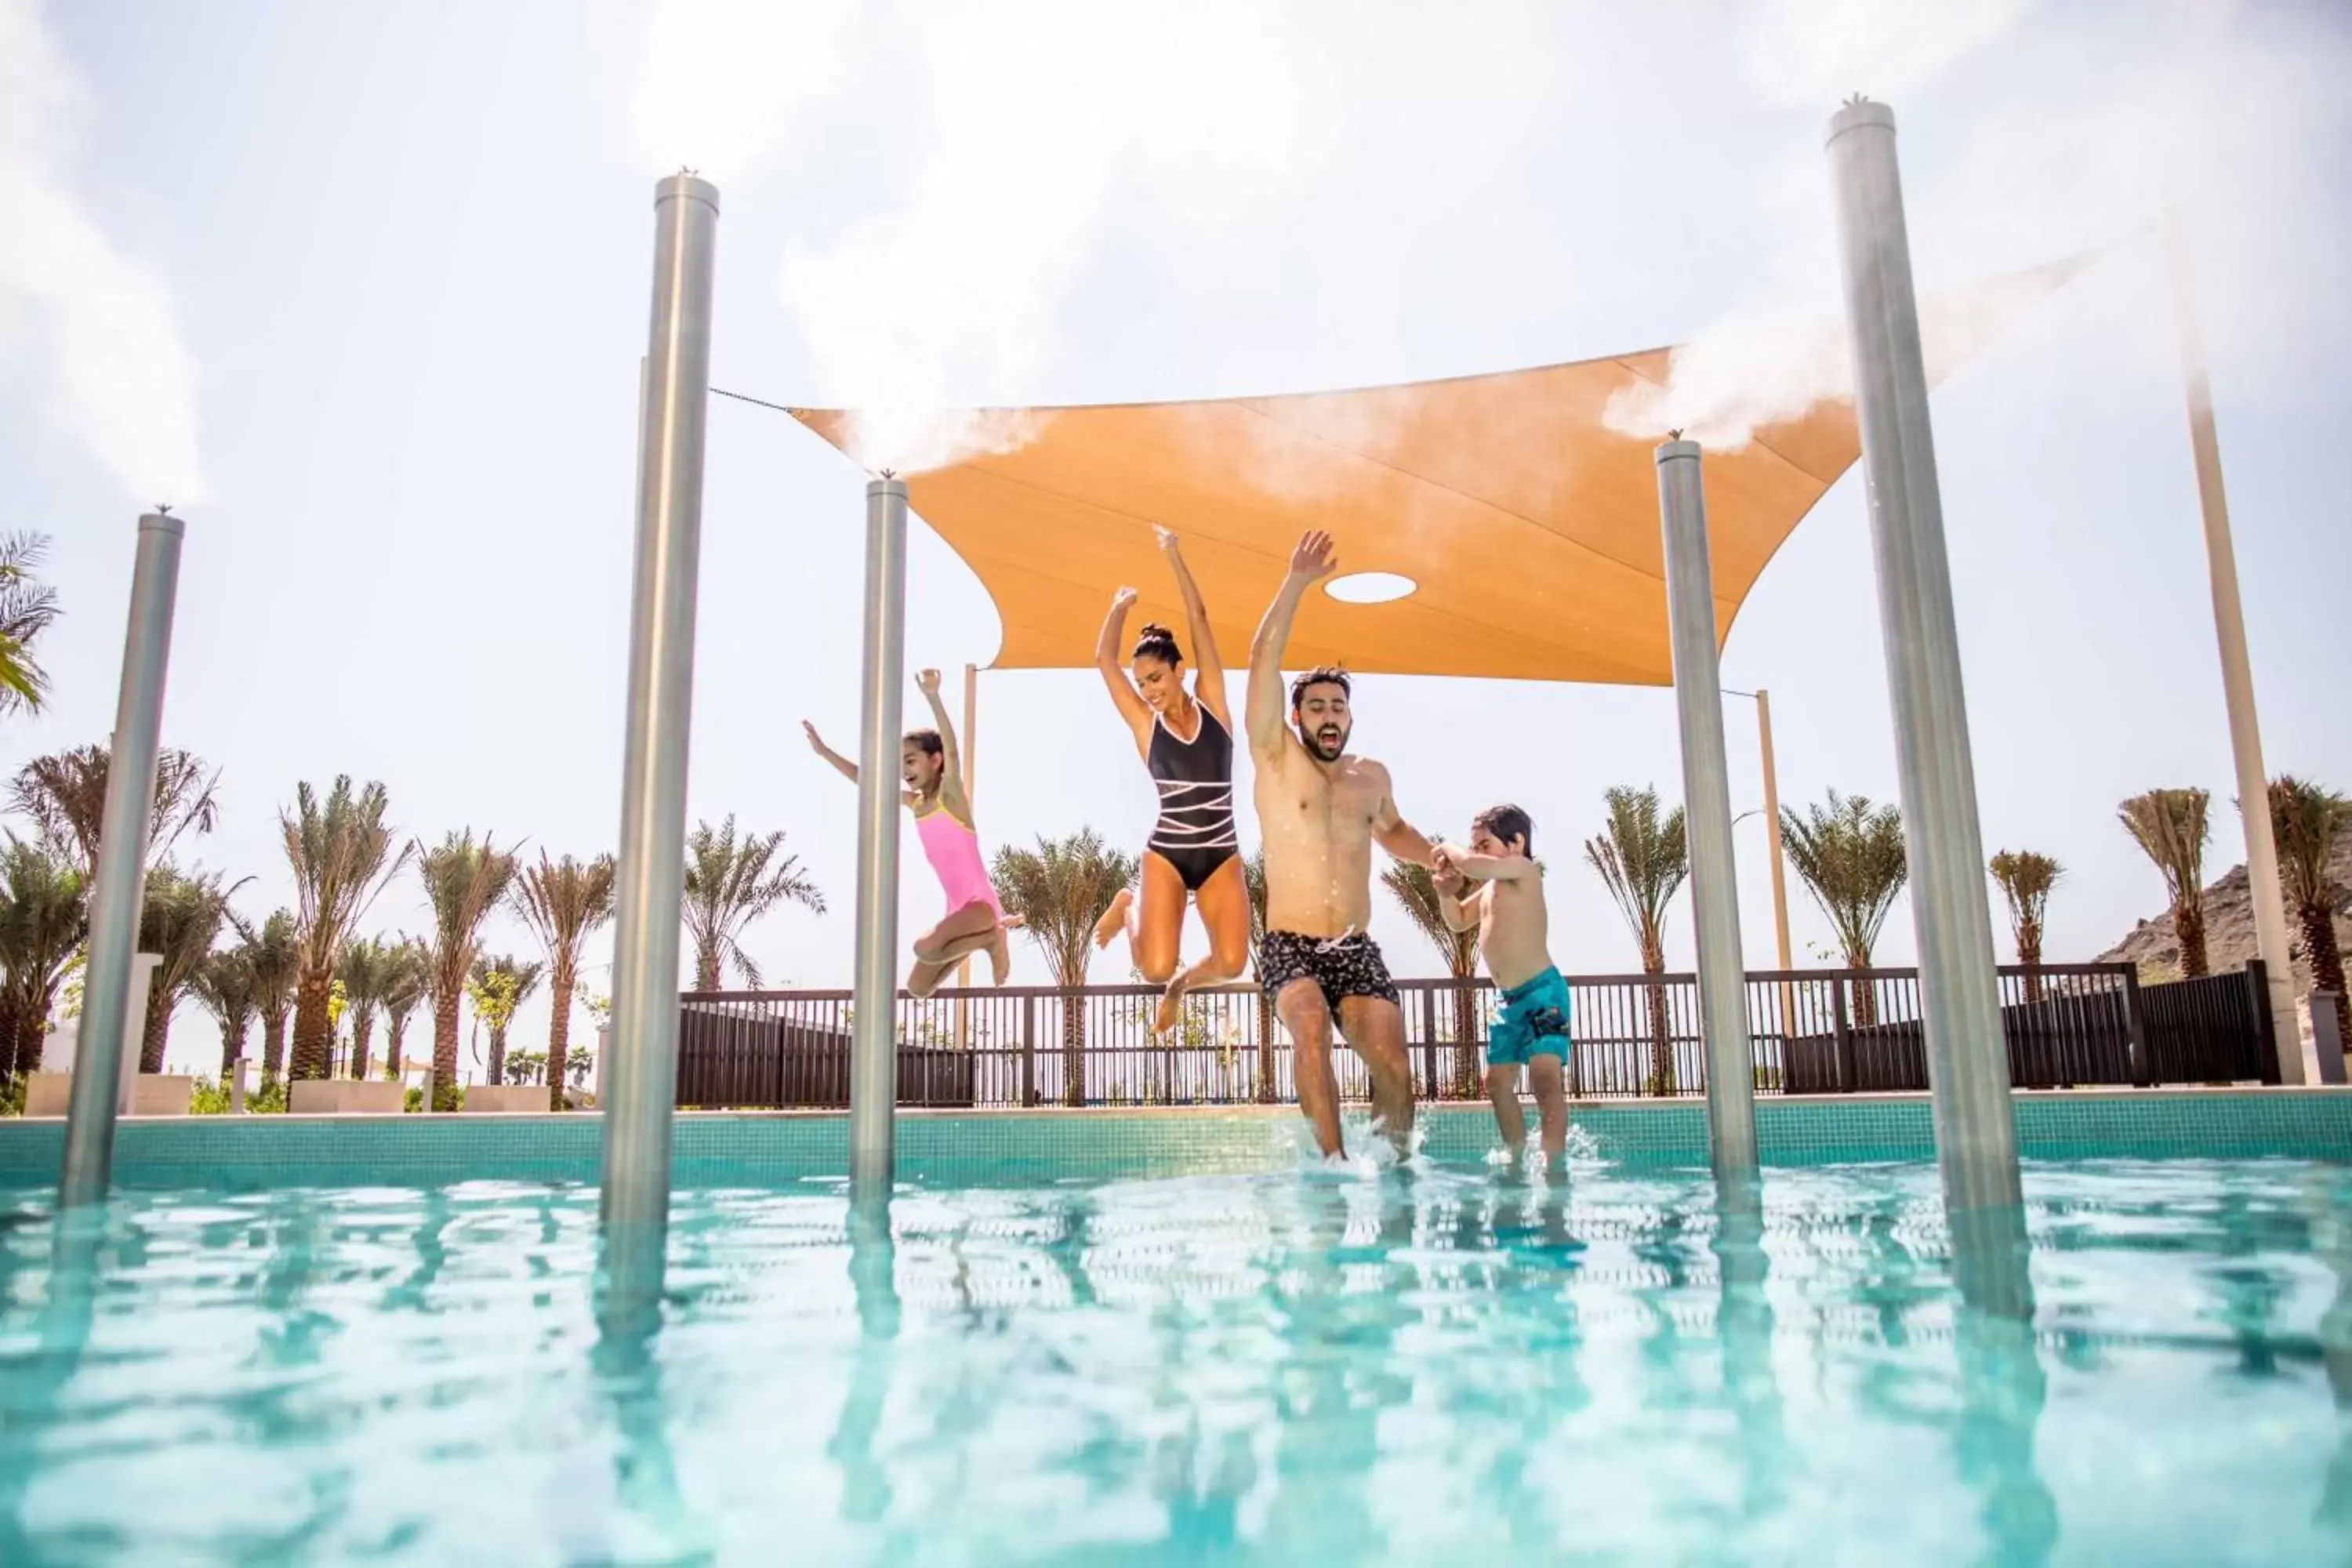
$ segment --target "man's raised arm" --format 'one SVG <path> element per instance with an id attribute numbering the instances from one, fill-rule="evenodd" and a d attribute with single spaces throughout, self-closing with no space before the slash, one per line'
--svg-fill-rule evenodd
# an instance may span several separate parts
<path id="1" fill-rule="evenodd" d="M 1332 540 L 1328 532 L 1313 530 L 1303 535 L 1291 558 L 1288 574 L 1258 627 L 1252 645 L 1245 699 L 1248 738 L 1253 754 L 1262 757 L 1276 756 L 1281 749 L 1285 726 L 1281 664 L 1296 613 L 1308 585 L 1336 569 Z"/>

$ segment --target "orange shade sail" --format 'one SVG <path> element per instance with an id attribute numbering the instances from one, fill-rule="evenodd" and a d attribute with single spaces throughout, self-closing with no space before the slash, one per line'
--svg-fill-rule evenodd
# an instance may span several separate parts
<path id="1" fill-rule="evenodd" d="M 1518 371 L 1349 391 L 1221 400 L 989 411 L 974 417 L 996 448 L 908 476 L 909 505 L 979 576 L 1003 620 L 994 668 L 1087 668 L 1111 595 L 1123 584 L 1139 590 L 1139 616 L 1185 631 L 1181 608 L 1153 525 L 1173 528 L 1203 593 L 1223 659 L 1237 669 L 1300 533 L 1319 527 L 1335 534 L 1340 574 L 1378 571 L 1411 578 L 1414 591 L 1390 603 L 1351 604 L 1311 589 L 1297 616 L 1286 666 L 1336 663 L 1356 671 L 1641 685 L 1672 684 L 1654 437 L 1612 427 L 1611 402 L 1665 384 L 1674 350 L 1659 349 Z M 1860 453 L 1853 405 L 1835 398 L 1757 428 L 1746 445 L 1706 453 L 1705 481 L 1719 642 L 1775 551 Z M 2077 269 L 2072 261 L 2014 276 L 1923 309 L 1932 374 L 1942 375 Z M 793 416 L 848 454 L 858 452 L 858 416 L 849 410 L 793 409 Z"/>

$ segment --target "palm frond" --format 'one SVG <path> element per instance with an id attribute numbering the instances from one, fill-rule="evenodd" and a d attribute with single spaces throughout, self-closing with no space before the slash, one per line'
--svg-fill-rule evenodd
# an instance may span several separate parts
<path id="1" fill-rule="evenodd" d="M 32 574 L 45 562 L 48 540 L 38 533 L 13 532 L 0 538 L 0 712 L 38 710 L 47 697 L 47 677 L 34 654 L 32 646 L 60 614 L 55 589 L 37 581 Z"/>
<path id="2" fill-rule="evenodd" d="M 1825 803 L 1810 805 L 1802 817 L 1790 808 L 1782 809 L 1782 840 L 1785 856 L 1832 926 L 1849 966 L 1866 968 L 1886 918 L 1907 879 L 1907 858 L 1898 807 L 1875 805 L 1865 796 L 1845 796 L 1832 788 Z"/>
<path id="3" fill-rule="evenodd" d="M 2119 803 L 2118 819 L 2159 870 L 2175 902 L 2202 891 L 2202 857 L 2210 837 L 2208 791 L 2195 787 L 2153 790 Z"/>
<path id="4" fill-rule="evenodd" d="M 1023 918 L 1024 930 L 1044 953 L 1059 986 L 1084 986 L 1094 951 L 1093 931 L 1118 892 L 1134 881 L 1139 865 L 1133 858 L 1108 847 L 1095 829 L 1086 827 L 1062 840 L 1040 837 L 1034 849 L 1008 846 L 999 849 L 991 876 L 1005 910 Z"/>
<path id="5" fill-rule="evenodd" d="M 785 902 L 798 903 L 817 915 L 825 912 L 824 896 L 792 854 L 777 859 L 786 835 L 782 831 L 738 837 L 736 817 L 730 813 L 717 829 L 701 821 L 688 837 L 681 916 L 696 951 L 696 987 L 704 991 L 717 988 L 730 960 L 754 989 L 761 984 L 758 967 L 750 962 L 740 938 L 749 924 Z"/>
<path id="6" fill-rule="evenodd" d="M 2330 868 L 2337 838 L 2352 828 L 2352 800 L 2321 785 L 2284 774 L 2268 785 L 2268 802 L 2282 882 L 2288 900 L 2297 905 L 2334 904 Z"/>
<path id="7" fill-rule="evenodd" d="M 496 849 L 492 835 L 486 832 L 478 843 L 470 828 L 447 833 L 439 847 L 412 846 L 435 920 L 428 948 L 428 992 L 437 1004 L 445 1005 L 463 994 L 475 963 L 478 933 L 483 921 L 506 896 L 519 868 L 515 853 Z"/>
<path id="8" fill-rule="evenodd" d="M 10 785 L 10 807 L 30 819 L 44 840 L 77 857 L 86 876 L 94 872 L 100 847 L 111 753 L 105 744 L 90 744 L 33 759 L 20 769 Z M 169 852 L 186 832 L 211 833 L 218 823 L 217 773 L 189 752 L 167 749 L 158 755 L 156 789 L 149 820 L 148 858 L 152 860 Z"/>
<path id="9" fill-rule="evenodd" d="M 1435 946 L 1452 975 L 1459 979 L 1475 975 L 1478 957 L 1478 934 L 1475 928 L 1457 932 L 1446 922 L 1432 873 L 1425 867 L 1396 860 L 1383 869 L 1381 880 L 1418 930 Z"/>
<path id="10" fill-rule="evenodd" d="M 1665 919 L 1671 901 L 1689 873 L 1685 813 L 1679 805 L 1661 816 L 1661 803 L 1654 786 L 1618 786 L 1605 791 L 1608 816 L 1603 833 L 1585 843 L 1585 857 L 1601 879 L 1639 944 L 1644 968 L 1662 968 Z"/>

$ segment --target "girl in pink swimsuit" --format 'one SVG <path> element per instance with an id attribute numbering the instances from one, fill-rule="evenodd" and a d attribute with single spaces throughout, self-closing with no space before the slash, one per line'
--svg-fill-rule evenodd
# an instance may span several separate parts
<path id="1" fill-rule="evenodd" d="M 940 672 L 926 668 L 916 680 L 932 710 L 937 728 L 911 731 L 903 737 L 901 757 L 906 805 L 914 812 L 917 836 L 941 885 L 948 909 L 945 918 L 914 942 L 915 961 L 907 987 L 918 998 L 931 995 L 947 973 L 969 954 L 984 950 L 989 953 L 994 984 L 1006 982 L 1009 964 L 1006 932 L 1020 921 L 1003 913 L 979 846 L 969 800 L 962 787 L 958 741 L 940 693 Z M 812 724 L 803 725 L 815 752 L 855 783 L 858 776 L 857 765 L 827 747 Z"/>

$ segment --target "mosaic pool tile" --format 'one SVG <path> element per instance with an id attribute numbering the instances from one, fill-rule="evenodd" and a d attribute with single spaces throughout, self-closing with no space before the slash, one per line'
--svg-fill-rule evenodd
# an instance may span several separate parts
<path id="1" fill-rule="evenodd" d="M 475 1180 L 593 1182 L 599 1171 L 602 1121 L 594 1117 L 407 1116 L 389 1117 L 215 1117 L 128 1121 L 118 1131 L 115 1180 L 123 1186 L 247 1189 L 313 1184 L 436 1184 Z M 1306 1127 L 1293 1107 L 1158 1111 L 907 1112 L 897 1124 L 898 1170 L 909 1180 L 1028 1184 L 1071 1179 L 1237 1173 L 1279 1169 L 1302 1158 Z M 2292 1156 L 2352 1162 L 2352 1090 L 2266 1090 L 2022 1094 L 2013 1101 L 2020 1153 L 2032 1159 Z M 846 1116 L 825 1113 L 682 1114 L 674 1125 L 674 1169 L 682 1186 L 839 1181 L 846 1166 Z M 1795 1166 L 1933 1159 L 1931 1105 L 1924 1095 L 1766 1099 L 1757 1102 L 1759 1144 L 1767 1165 Z M 1610 1102 L 1573 1105 L 1570 1122 L 1603 1159 L 1631 1169 L 1706 1164 L 1706 1110 L 1699 1101 Z M 0 1121 L 0 1186 L 22 1189 L 52 1185 L 63 1148 L 60 1121 Z M 1423 1107 L 1424 1148 L 1440 1157 L 1473 1157 L 1495 1146 L 1494 1121 L 1483 1104 Z"/>

